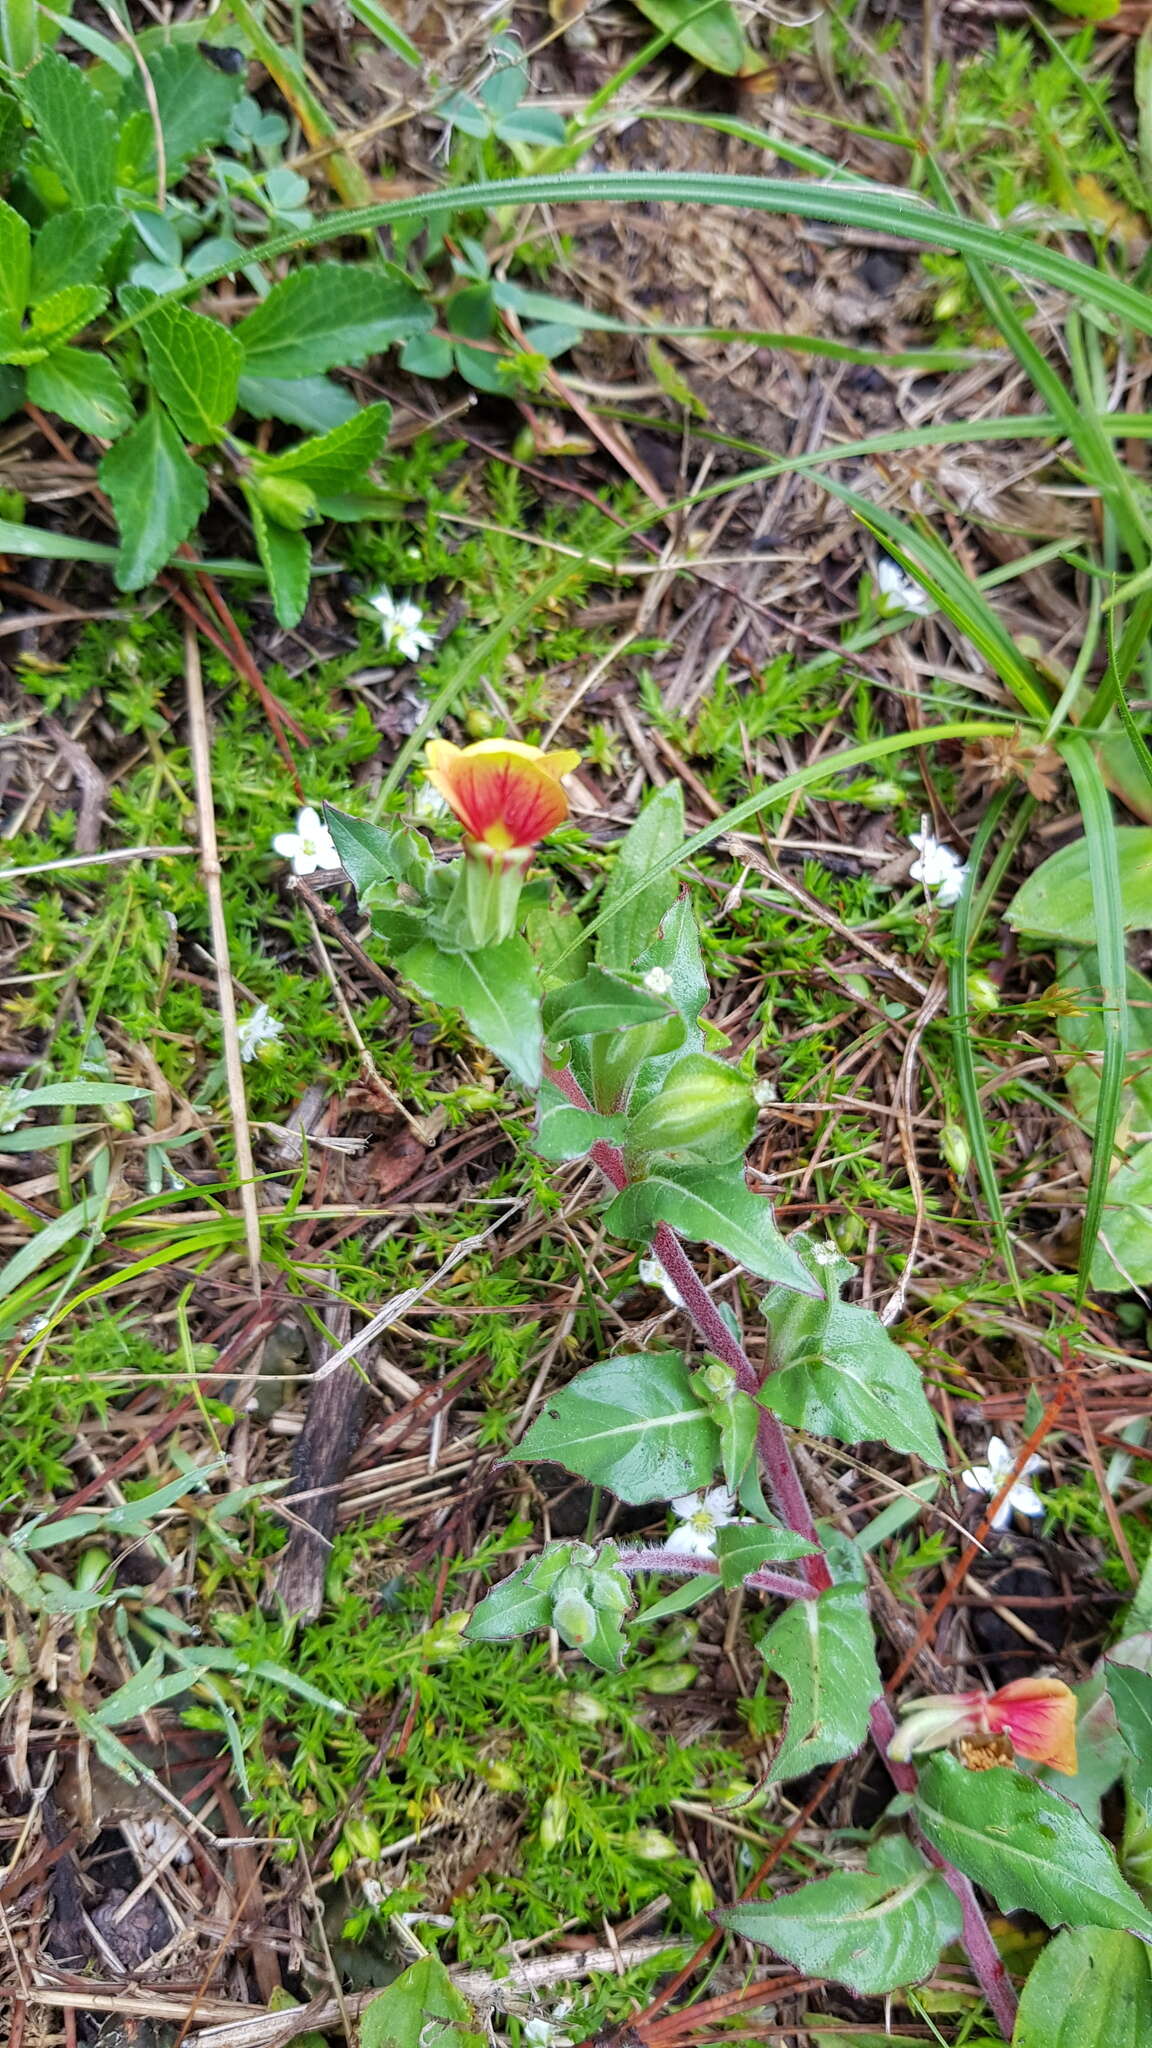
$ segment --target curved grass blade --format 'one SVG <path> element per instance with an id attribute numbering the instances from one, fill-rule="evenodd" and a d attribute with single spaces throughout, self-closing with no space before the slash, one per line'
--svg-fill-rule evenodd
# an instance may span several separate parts
<path id="1" fill-rule="evenodd" d="M 1075 786 L 1085 828 L 1103 998 L 1102 1019 L 1104 1042 L 1091 1171 L 1084 1214 L 1082 1243 L 1077 1278 L 1076 1303 L 1082 1303 L 1088 1288 L 1093 1256 L 1102 1221 L 1114 1159 L 1114 1140 L 1120 1112 L 1128 1038 L 1127 967 L 1119 868 L 1111 803 L 1096 758 L 1086 738 L 1079 733 L 1066 735 L 1059 744 Z"/>

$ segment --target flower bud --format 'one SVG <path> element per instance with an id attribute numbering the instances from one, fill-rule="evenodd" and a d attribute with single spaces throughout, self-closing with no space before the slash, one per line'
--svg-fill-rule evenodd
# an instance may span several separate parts
<path id="1" fill-rule="evenodd" d="M 678 1694 L 690 1689 L 695 1684 L 698 1674 L 696 1665 L 689 1662 L 654 1664 L 645 1673 L 645 1684 L 648 1691 L 661 1696 Z"/>
<path id="2" fill-rule="evenodd" d="M 677 1062 L 658 1093 L 631 1118 L 626 1137 L 626 1150 L 630 1156 L 660 1154 L 682 1161 L 721 1164 L 741 1159 L 755 1132 L 757 1113 L 752 1087 L 735 1069 L 703 1054 L 689 1054 Z"/>
<path id="3" fill-rule="evenodd" d="M 666 1861 L 680 1854 L 679 1846 L 669 1837 L 654 1827 L 644 1827 L 629 1830 L 621 1837 L 620 1845 L 624 1852 L 639 1861 L 652 1862 Z"/>
<path id="4" fill-rule="evenodd" d="M 521 1782 L 520 1772 L 506 1759 L 494 1758 L 479 1761 L 477 1765 L 478 1774 L 491 1790 L 499 1794 L 511 1793 L 519 1789 Z"/>
<path id="5" fill-rule="evenodd" d="M 553 1624 L 565 1643 L 571 1648 L 581 1648 L 595 1636 L 598 1626 L 597 1616 L 591 1603 L 583 1592 L 571 1587 L 561 1591 L 554 1600 L 552 1615 Z"/>
<path id="6" fill-rule="evenodd" d="M 293 530 L 299 530 L 319 517 L 313 488 L 299 478 L 277 475 L 261 475 L 254 472 L 249 479 L 249 488 L 261 508 L 278 524 Z"/>
<path id="7" fill-rule="evenodd" d="M 576 1725 L 589 1727 L 597 1725 L 608 1718 L 608 1711 L 595 1696 L 581 1691 L 571 1691 L 563 1694 L 554 1704 L 554 1711 L 562 1718 Z"/>
<path id="8" fill-rule="evenodd" d="M 135 1121 L 132 1106 L 126 1103 L 108 1103 L 104 1109 L 104 1120 L 110 1127 L 130 1135 L 135 1130 Z"/>
<path id="9" fill-rule="evenodd" d="M 380 1834 L 376 1826 L 363 1815 L 349 1819 L 342 1830 L 342 1843 L 352 1858 L 373 1862 L 378 1861 L 382 1846 Z"/>
<path id="10" fill-rule="evenodd" d="M 462 1638 L 470 1617 L 466 1611 L 461 1610 L 444 1616 L 421 1635 L 420 1644 L 423 1655 L 430 1662 L 446 1661 L 458 1655 L 466 1647 Z"/>
<path id="11" fill-rule="evenodd" d="M 542 1811 L 539 1832 L 540 1845 L 546 1849 L 555 1848 L 564 1840 L 569 1816 L 569 1804 L 563 1792 L 555 1791 L 546 1798 Z"/>
<path id="12" fill-rule="evenodd" d="M 688 1897 L 689 1909 L 696 1916 L 703 1917 L 711 1912 L 715 1906 L 716 1896 L 714 1888 L 706 1876 L 698 1870 L 690 1882 Z"/>
<path id="13" fill-rule="evenodd" d="M 963 1178 L 971 1162 L 971 1148 L 967 1134 L 960 1124 L 949 1122 L 944 1125 L 940 1133 L 940 1152 L 957 1177 Z"/>
<path id="14" fill-rule="evenodd" d="M 592 1578 L 589 1589 L 593 1605 L 598 1609 L 620 1615 L 627 1613 L 633 1604 L 628 1582 L 620 1573 L 609 1571 L 598 1571 Z"/>
<path id="15" fill-rule="evenodd" d="M 1000 1007 L 1001 995 L 997 985 L 987 973 L 974 972 L 968 975 L 966 984 L 969 1006 L 974 1015 L 980 1016 L 992 1014 Z"/>

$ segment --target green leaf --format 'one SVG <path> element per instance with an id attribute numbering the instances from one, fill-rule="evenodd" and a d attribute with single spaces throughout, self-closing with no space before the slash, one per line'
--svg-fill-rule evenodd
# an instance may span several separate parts
<path id="1" fill-rule="evenodd" d="M 500 1641 L 518 1637 L 551 1625 L 552 1595 L 550 1588 L 541 1586 L 533 1579 L 540 1559 L 531 1559 L 494 1587 L 473 1609 L 464 1632 L 467 1639 L 474 1641 Z"/>
<path id="2" fill-rule="evenodd" d="M 727 0 L 664 0 L 634 0 L 639 9 L 656 28 L 667 33 L 672 41 L 708 69 L 726 76 L 735 76 L 746 68 L 755 68 L 753 56 L 744 34 L 739 15 Z"/>
<path id="3" fill-rule="evenodd" d="M 651 796 L 633 825 L 619 844 L 600 908 L 601 924 L 597 944 L 597 960 L 607 970 L 628 970 L 653 941 L 663 918 L 676 899 L 679 887 L 671 874 L 660 875 L 625 902 L 657 862 L 677 851 L 684 839 L 683 788 L 677 780 Z"/>
<path id="4" fill-rule="evenodd" d="M 761 1640 L 760 1649 L 768 1668 L 784 1680 L 791 1697 L 785 1733 L 770 1767 L 768 1782 L 777 1784 L 859 1751 L 867 1736 L 870 1708 L 882 1691 L 870 1619 L 860 1585 L 838 1583 L 813 1600 L 793 1600 Z"/>
<path id="5" fill-rule="evenodd" d="M 515 1454 L 518 1459 L 541 1459 L 556 1463 L 597 1485 L 605 1485 L 631 1506 L 694 1492 L 712 1482 L 717 1462 L 719 1433 L 693 1392 L 687 1367 L 680 1353 L 620 1355 L 583 1371 L 547 1403 L 522 1440 Z"/>
<path id="6" fill-rule="evenodd" d="M 665 1019 L 670 1013 L 669 1001 L 607 973 L 598 967 L 590 967 L 581 979 L 551 992 L 545 1000 L 543 1011 L 544 1027 L 551 1038 L 560 1039 L 625 1030 L 646 1023 Z"/>
<path id="7" fill-rule="evenodd" d="M 1017 892 L 1005 914 L 1014 929 L 1030 936 L 1062 940 L 1076 946 L 1093 946 L 1097 937 L 1096 912 L 1090 874 L 1088 840 L 1084 837 L 1059 850 L 1034 871 Z M 1125 930 L 1152 930 L 1152 827 L 1121 827 L 1115 830 Z"/>
<path id="8" fill-rule="evenodd" d="M 1013 2048 L 1145 2048 L 1152 2039 L 1152 1963 L 1147 1945 L 1126 1931 L 1089 1927 L 1065 1930 L 1050 1941 L 1031 1970 L 1022 1995 L 1013 2036 Z"/>
<path id="9" fill-rule="evenodd" d="M 35 305 L 66 287 L 98 281 L 104 264 L 126 229 L 124 213 L 116 206 L 96 205 L 87 207 L 74 207 L 50 217 L 37 233 L 32 253 L 30 297 Z"/>
<path id="10" fill-rule="evenodd" d="M 1099 1292 L 1130 1293 L 1133 1287 L 1152 1283 L 1152 1142 L 1139 1145 L 1112 1175 L 1105 1191 L 1100 1227 L 1092 1249 L 1090 1286 Z"/>
<path id="11" fill-rule="evenodd" d="M 108 564 L 116 560 L 118 550 L 106 543 L 94 542 L 44 528 L 26 526 L 0 518 L 0 552 L 30 558 L 50 560 L 79 560 Z"/>
<path id="12" fill-rule="evenodd" d="M 58 1081 L 30 1090 L 0 1091 L 5 1116 L 29 1113 L 33 1108 L 72 1106 L 88 1107 L 123 1104 L 146 1099 L 151 1091 L 117 1082 L 79 1081 Z"/>
<path id="13" fill-rule="evenodd" d="M 245 494 L 260 559 L 265 571 L 277 621 L 286 630 L 295 626 L 303 615 L 308 601 L 312 564 L 311 548 L 305 536 L 269 517 L 253 491 L 246 489 Z"/>
<path id="14" fill-rule="evenodd" d="M 111 440 L 131 426 L 134 416 L 129 393 L 110 359 L 71 346 L 51 352 L 43 361 L 29 367 L 27 375 L 27 395 L 37 405 L 88 434 Z"/>
<path id="15" fill-rule="evenodd" d="M 424 60 L 421 52 L 377 0 L 348 0 L 349 10 L 355 19 L 377 36 L 396 55 L 416 71 L 422 71 Z"/>
<path id="16" fill-rule="evenodd" d="M 94 1197 L 86 1196 L 81 1201 L 47 1222 L 15 1252 L 0 1270 L 0 1298 L 6 1297 L 74 1238 L 94 1224 L 99 1209 Z"/>
<path id="17" fill-rule="evenodd" d="M 99 469 L 100 480 L 113 505 L 121 535 L 116 572 L 116 585 L 127 592 L 147 586 L 191 532 L 207 505 L 207 481 L 185 449 L 170 421 L 159 407 L 154 406 L 105 454 Z"/>
<path id="18" fill-rule="evenodd" d="M 659 1087 L 629 1118 L 625 1147 L 630 1164 L 658 1157 L 684 1166 L 726 1167 L 742 1160 L 756 1130 L 757 1110 L 751 1083 L 736 1067 L 703 1053 L 688 1051 L 671 1061 Z"/>
<path id="19" fill-rule="evenodd" d="M 30 339 L 49 346 L 70 340 L 100 314 L 108 303 L 108 292 L 100 286 L 87 284 L 72 284 L 63 287 L 38 303 L 31 314 Z"/>
<path id="20" fill-rule="evenodd" d="M 288 477 L 309 484 L 316 492 L 341 491 L 359 481 L 380 455 L 386 442 L 392 414 L 390 405 L 381 403 L 369 406 L 323 435 L 302 443 L 275 456 L 258 458 L 256 467 L 261 475 Z"/>
<path id="21" fill-rule="evenodd" d="M 477 2024 L 472 2008 L 453 1984 L 444 1964 L 435 1956 L 426 1956 L 403 1971 L 380 1997 L 373 2000 L 363 2009 L 359 2024 L 359 2048 L 486 2048 L 486 2036 Z"/>
<path id="22" fill-rule="evenodd" d="M 334 367 L 354 365 L 433 324 L 433 312 L 402 270 L 393 265 L 375 267 L 326 262 L 295 271 L 272 288 L 266 299 L 233 330 L 244 351 L 244 374 L 261 378 L 288 379 L 309 377 Z"/>
<path id="23" fill-rule="evenodd" d="M 726 1590 L 735 1590 L 750 1575 L 765 1565 L 791 1561 L 814 1554 L 817 1547 L 780 1524 L 748 1523 L 735 1522 L 721 1527 L 716 1531 L 716 1548 L 721 1570 L 721 1581 Z"/>
<path id="24" fill-rule="evenodd" d="M 655 1168 L 646 1179 L 623 1190 L 608 1207 L 605 1219 L 608 1229 L 632 1241 L 648 1241 L 658 1223 L 667 1223 L 686 1241 L 709 1243 L 728 1253 L 751 1273 L 812 1296 L 817 1290 L 800 1257 L 782 1238 L 774 1222 L 769 1202 L 749 1189 L 738 1166 L 727 1171 L 662 1167 Z"/>
<path id="25" fill-rule="evenodd" d="M 805 1299 L 786 1289 L 772 1289 L 761 1304 L 771 1332 L 770 1353 L 774 1368 L 761 1386 L 760 1401 L 791 1426 L 848 1443 L 879 1441 L 940 1467 L 946 1462 L 933 1412 L 926 1398 L 919 1369 L 906 1351 L 893 1341 L 875 1312 L 839 1300 L 839 1277 L 831 1277 L 827 1294 L 820 1300 Z M 818 1283 L 822 1270 L 810 1247 L 805 1262 Z"/>
<path id="26" fill-rule="evenodd" d="M 325 819 L 345 870 L 351 880 L 361 905 L 369 908 L 373 901 L 373 892 L 386 891 L 394 884 L 404 884 L 422 897 L 433 861 L 427 843 L 422 836 L 395 822 L 380 827 L 325 805 Z"/>
<path id="27" fill-rule="evenodd" d="M 358 409 L 355 399 L 333 380 L 323 376 L 287 379 L 245 375 L 239 380 L 238 407 L 256 419 L 274 418 L 309 432 L 323 434 L 356 416 Z"/>
<path id="28" fill-rule="evenodd" d="M 513 937 L 496 946 L 465 953 L 445 953 L 428 941 L 405 953 L 397 963 L 404 975 L 437 1005 L 460 1008 L 473 1034 L 502 1060 L 516 1079 L 533 1091 L 539 1086 L 542 1069 L 542 1035 L 539 998 L 531 952 L 521 938 Z"/>
<path id="29" fill-rule="evenodd" d="M 548 1161 L 561 1162 L 582 1157 L 598 1142 L 618 1144 L 626 1128 L 627 1118 L 622 1115 L 601 1115 L 574 1107 L 555 1085 L 545 1079 L 540 1090 L 537 1109 L 538 1121 L 533 1148 Z"/>
<path id="30" fill-rule="evenodd" d="M 0 315 L 17 324 L 21 321 L 30 298 L 31 256 L 31 240 L 29 227 L 25 219 L 6 203 L 0 200 Z"/>
<path id="31" fill-rule="evenodd" d="M 219 442 L 237 406 L 242 351 L 236 339 L 220 322 L 185 308 L 161 302 L 143 321 L 140 330 L 155 391 L 186 439 L 201 446 Z"/>
<path id="32" fill-rule="evenodd" d="M 1002 1767 L 971 1773 L 949 1755 L 933 1756 L 921 1774 L 915 1812 L 925 1837 L 952 1863 L 990 1892 L 1004 1912 L 1027 1909 L 1053 1927 L 1063 1923 L 1128 1929 L 1152 1940 L 1152 1916 L 1121 1876 L 1111 1850 L 1079 1810 L 1020 1772 Z"/>
<path id="33" fill-rule="evenodd" d="M 116 180 L 117 126 L 114 114 L 77 64 L 54 52 L 45 53 L 19 82 L 19 92 L 31 117 L 39 141 L 75 205 L 86 207 L 114 201 Z"/>
<path id="34" fill-rule="evenodd" d="M 1058 956 L 1057 1023 L 1062 1046 L 1075 1057 L 1065 1073 L 1065 1084 L 1077 1112 L 1090 1129 L 1094 1128 L 1100 1089 L 1100 1069 L 1105 1046 L 1103 1022 L 1104 995 L 1097 952 L 1093 951 Z M 1133 1129 L 1144 1132 L 1152 1129 L 1152 981 L 1128 966 L 1126 980 L 1129 1020 L 1129 1037 L 1121 1114 L 1117 1132 L 1117 1145 L 1125 1146 Z"/>
<path id="35" fill-rule="evenodd" d="M 13 95 L 0 88 L 0 177 L 6 177 L 17 165 L 23 146 L 24 132 L 19 103 Z"/>
<path id="36" fill-rule="evenodd" d="M 1104 1666 L 1108 1691 L 1115 1708 L 1118 1726 L 1132 1755 L 1127 1768 L 1127 1778 L 1133 1792 L 1145 1808 L 1152 1809 L 1152 1672 L 1109 1657 Z"/>
<path id="37" fill-rule="evenodd" d="M 805 1974 L 840 1982 L 858 1996 L 878 1996 L 902 1986 L 920 1982 L 933 1972 L 944 1948 L 961 1937 L 963 1912 L 942 1876 L 930 1867 L 905 1837 L 891 1837 L 873 1847 L 868 1856 L 869 1872 L 837 1874 L 766 1902 L 753 1902 L 717 1912 L 717 1921 L 748 1940 L 762 1943 Z"/>
<path id="38" fill-rule="evenodd" d="M 193 43 L 163 45 L 148 51 L 147 64 L 159 112 L 169 184 L 191 158 L 224 139 L 232 114 L 245 90 L 244 73 L 228 74 L 207 61 Z M 150 146 L 136 163 L 137 175 L 152 171 L 155 164 L 154 127 L 138 69 L 134 66 L 119 102 L 118 117 L 123 122 L 139 111 L 147 115 Z"/>

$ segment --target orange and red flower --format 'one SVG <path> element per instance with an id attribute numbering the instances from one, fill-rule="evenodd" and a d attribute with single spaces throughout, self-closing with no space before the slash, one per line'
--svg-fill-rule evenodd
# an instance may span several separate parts
<path id="1" fill-rule="evenodd" d="M 986 1740 L 1007 1736 L 1015 1753 L 1070 1776 L 1077 1772 L 1076 1727 L 1077 1705 L 1073 1692 L 1058 1678 L 1019 1678 L 989 1695 L 978 1691 L 927 1697 L 912 1702 L 903 1710 L 905 1718 L 888 1752 L 895 1761 L 907 1761 L 916 1753 L 941 1748 L 967 1737 Z"/>
<path id="2" fill-rule="evenodd" d="M 440 738 L 426 743 L 427 779 L 445 800 L 473 842 L 499 853 L 528 848 L 557 828 L 569 815 L 568 800 L 560 780 L 577 766 L 579 754 L 567 750 L 548 753 L 537 747 L 507 739 L 484 740 L 462 749 Z"/>

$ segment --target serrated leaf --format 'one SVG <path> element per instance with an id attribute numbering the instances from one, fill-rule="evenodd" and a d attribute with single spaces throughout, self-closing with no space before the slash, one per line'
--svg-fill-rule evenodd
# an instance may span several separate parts
<path id="1" fill-rule="evenodd" d="M 24 218 L 5 202 L 0 201 L 0 315 L 6 316 L 8 322 L 18 327 L 29 301 L 31 270 L 31 239 L 29 227 Z"/>
<path id="2" fill-rule="evenodd" d="M 785 1289 L 772 1289 L 761 1304 L 771 1332 L 770 1352 L 773 1368 L 761 1386 L 760 1401 L 792 1426 L 848 1443 L 880 1440 L 893 1449 L 916 1455 L 929 1465 L 940 1466 L 946 1462 L 934 1417 L 915 1361 L 892 1339 L 874 1311 L 840 1301 L 835 1278 L 823 1300 L 809 1300 Z M 821 1270 L 810 1255 L 807 1264 L 818 1281 Z"/>
<path id="3" fill-rule="evenodd" d="M 19 92 L 32 119 L 39 144 L 46 153 L 72 201 L 83 208 L 115 200 L 117 131 L 115 116 L 82 70 L 74 63 L 55 52 L 47 52 L 19 81 Z"/>
<path id="4" fill-rule="evenodd" d="M 445 953 L 428 941 L 405 953 L 397 963 L 402 973 L 435 1003 L 460 1009 L 474 1035 L 500 1058 L 517 1080 L 533 1091 L 539 1086 L 542 1070 L 542 1032 L 533 958 L 522 938 L 511 937 L 499 945 L 464 953 Z"/>
<path id="5" fill-rule="evenodd" d="M 810 1295 L 818 1291 L 802 1261 L 780 1235 L 767 1200 L 748 1189 L 739 1166 L 724 1171 L 656 1166 L 645 1179 L 623 1190 L 609 1206 L 605 1219 L 608 1229 L 630 1240 L 648 1241 L 658 1223 L 666 1223 L 687 1241 L 707 1243 L 727 1252 L 751 1273 Z"/>
<path id="6" fill-rule="evenodd" d="M 226 73 L 207 61 L 195 45 L 173 43 L 149 50 L 147 60 L 164 140 L 169 183 L 191 158 L 224 139 L 233 111 L 245 91 L 244 73 Z M 134 67 L 120 99 L 118 114 L 123 121 L 141 113 L 147 118 L 150 147 L 137 153 L 136 175 L 152 171 L 155 161 L 154 126 L 138 70 Z"/>
<path id="7" fill-rule="evenodd" d="M 1113 1853 L 1081 1812 L 1054 1793 L 1016 1770 L 1001 1767 L 969 1773 L 951 1755 L 932 1756 L 920 1778 L 915 1813 L 925 1836 L 947 1859 L 991 1893 L 1003 1911 L 1028 1910 L 1053 1927 L 1067 1923 L 1128 1929 L 1152 1940 L 1152 1916 L 1121 1876 Z"/>
<path id="8" fill-rule="evenodd" d="M 32 311 L 29 333 L 31 341 L 50 346 L 66 343 L 94 320 L 107 306 L 109 294 L 103 287 L 86 284 L 72 284 L 63 287 L 38 303 Z"/>
<path id="9" fill-rule="evenodd" d="M 325 262 L 294 272 L 272 288 L 266 299 L 233 330 L 244 351 L 244 374 L 260 378 L 291 379 L 358 363 L 432 324 L 434 313 L 400 268 Z"/>
<path id="10" fill-rule="evenodd" d="M 1013 2039 L 1013 2048 L 1145 2048 L 1152 2039 L 1152 1958 L 1145 1943 L 1125 1931 L 1090 1927 L 1065 1930 L 1050 1941 L 1032 1968 L 1022 1994 Z"/>
<path id="11" fill-rule="evenodd" d="M 379 457 L 385 445 L 392 416 L 391 406 L 383 402 L 365 408 L 349 420 L 324 434 L 271 457 L 258 458 L 260 474 L 288 477 L 308 484 L 315 492 L 341 491 L 356 484 Z"/>
<path id="12" fill-rule="evenodd" d="M 305 535 L 269 518 L 254 492 L 246 491 L 245 496 L 261 563 L 265 571 L 277 621 L 286 631 L 296 625 L 306 609 L 310 585 L 312 562 L 311 548 Z"/>
<path id="13" fill-rule="evenodd" d="M 720 1433 L 695 1396 L 683 1357 L 671 1353 L 616 1356 L 580 1373 L 548 1403 L 529 1428 L 515 1454 L 518 1459 L 541 1459 L 560 1464 L 595 1485 L 605 1485 L 630 1505 L 666 1500 L 706 1487 L 715 1475 Z"/>
<path id="14" fill-rule="evenodd" d="M 882 1692 L 870 1618 L 859 1585 L 837 1583 L 814 1600 L 794 1600 L 763 1637 L 759 1648 L 769 1669 L 783 1679 L 791 1695 L 785 1732 L 771 1765 L 767 1780 L 777 1784 L 859 1751 L 867 1737 L 870 1707 Z"/>
<path id="15" fill-rule="evenodd" d="M 639 9 L 657 29 L 669 33 L 672 41 L 708 69 L 727 76 L 735 76 L 752 63 L 752 53 L 745 37 L 739 16 L 728 0 L 637 0 L 635 0 Z"/>
<path id="16" fill-rule="evenodd" d="M 816 1553 L 816 1546 L 780 1524 L 768 1524 L 758 1521 L 751 1524 L 736 1522 L 720 1527 L 716 1534 L 716 1554 L 720 1565 L 721 1581 L 726 1590 L 735 1590 L 750 1575 L 765 1565 L 793 1561 Z"/>
<path id="17" fill-rule="evenodd" d="M 598 963 L 608 970 L 629 969 L 654 941 L 661 920 L 677 898 L 678 885 L 670 873 L 646 883 L 645 878 L 659 861 L 677 850 L 684 840 L 683 791 L 678 780 L 653 794 L 618 847 L 600 907 L 601 924 L 595 941 Z"/>
<path id="18" fill-rule="evenodd" d="M 466 1638 L 473 1641 L 496 1641 L 512 1639 L 551 1625 L 552 1592 L 532 1583 L 538 1560 L 531 1560 L 496 1585 L 473 1609 L 464 1632 Z"/>
<path id="19" fill-rule="evenodd" d="M 130 427 L 134 416 L 129 393 L 110 359 L 80 349 L 66 346 L 49 354 L 45 359 L 29 368 L 27 375 L 27 393 L 32 402 L 83 432 L 110 440 Z"/>
<path id="20" fill-rule="evenodd" d="M 38 231 L 32 252 L 30 297 L 36 305 L 67 286 L 97 282 L 104 264 L 127 227 L 123 212 L 116 206 L 98 205 L 87 207 L 74 207 L 50 217 Z"/>
<path id="21" fill-rule="evenodd" d="M 330 378 L 322 376 L 286 379 L 244 375 L 239 380 L 238 407 L 256 419 L 274 418 L 312 433 L 324 434 L 354 417 L 359 409 L 354 398 Z"/>
<path id="22" fill-rule="evenodd" d="M 543 1021 L 549 1036 L 557 1039 L 624 1030 L 669 1017 L 671 1006 L 669 1001 L 607 973 L 599 967 L 591 967 L 581 979 L 551 992 L 544 1002 Z"/>
<path id="23" fill-rule="evenodd" d="M 243 358 L 239 342 L 220 322 L 182 306 L 161 304 L 141 322 L 140 331 L 148 362 L 153 387 L 181 433 L 194 444 L 209 445 L 221 439 L 237 405 L 239 377 Z"/>
<path id="24" fill-rule="evenodd" d="M 150 582 L 194 528 L 208 502 L 207 480 L 187 452 L 168 417 L 155 405 L 106 453 L 99 467 L 100 481 L 112 502 L 121 535 L 115 579 L 120 590 L 137 590 Z"/>
<path id="25" fill-rule="evenodd" d="M 624 1115 L 601 1115 L 574 1107 L 555 1085 L 545 1079 L 540 1090 L 537 1112 L 538 1120 L 533 1148 L 544 1158 L 557 1163 L 582 1157 L 598 1142 L 618 1144 L 626 1129 L 627 1119 Z"/>
<path id="26" fill-rule="evenodd" d="M 486 2048 L 486 2036 L 477 2024 L 472 2008 L 454 1985 L 444 1964 L 436 1956 L 426 1956 L 403 1971 L 383 1993 L 363 2007 L 359 2023 L 359 2048 Z"/>
<path id="27" fill-rule="evenodd" d="M 1061 940 L 1076 946 L 1093 946 L 1097 935 L 1097 917 L 1089 868 L 1088 841 L 1081 838 L 1049 857 L 1020 887 L 1004 915 L 1015 930 L 1031 936 Z M 1152 929 L 1152 827 L 1114 828 L 1125 930 Z"/>
<path id="28" fill-rule="evenodd" d="M 894 1867 L 876 1870 L 872 1853 L 869 1872 L 837 1874 L 768 1901 L 749 1903 L 717 1912 L 718 1921 L 747 1940 L 762 1943 L 805 1974 L 840 1982 L 858 1996 L 876 1996 L 925 1979 L 935 1969 L 944 1948 L 961 1937 L 962 1910 L 942 1876 L 930 1867 L 908 1842 L 906 1858 L 894 1859 Z"/>

